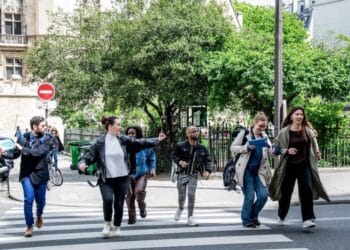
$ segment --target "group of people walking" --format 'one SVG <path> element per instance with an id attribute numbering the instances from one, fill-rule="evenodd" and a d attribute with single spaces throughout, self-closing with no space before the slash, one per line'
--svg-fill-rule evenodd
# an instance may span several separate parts
<path id="1" fill-rule="evenodd" d="M 265 132 L 268 122 L 267 118 L 264 114 L 260 113 L 256 115 L 253 126 L 247 131 L 243 130 L 240 132 L 231 145 L 231 150 L 233 153 L 240 154 L 236 163 L 236 175 L 237 183 L 241 186 L 244 196 L 244 198 L 241 216 L 243 226 L 248 227 L 255 227 L 260 226 L 259 215 L 267 200 L 268 196 L 274 201 L 278 201 L 278 224 L 283 226 L 289 209 L 295 182 L 297 179 L 300 204 L 301 204 L 302 224 L 302 228 L 312 228 L 316 226 L 313 205 L 313 200 L 320 197 L 329 202 L 329 198 L 323 187 L 318 173 L 317 162 L 321 155 L 316 138 L 317 134 L 310 124 L 302 107 L 294 107 L 289 113 L 282 123 L 282 128 L 274 141 L 274 145 L 272 145 Z M 269 163 L 268 156 L 279 156 L 278 163 L 272 175 Z M 252 145 L 248 141 L 258 138 L 266 138 L 266 143 L 263 147 Z M 245 137 L 245 143 L 241 143 Z"/>
<path id="2" fill-rule="evenodd" d="M 261 225 L 259 215 L 269 197 L 279 203 L 278 214 L 278 224 L 283 225 L 289 209 L 291 197 L 296 179 L 298 184 L 303 224 L 304 228 L 316 227 L 312 200 L 320 198 L 330 201 L 321 183 L 317 168 L 317 161 L 320 156 L 320 152 L 317 144 L 316 133 L 308 121 L 304 109 L 300 107 L 292 109 L 283 122 L 281 130 L 272 145 L 265 132 L 268 122 L 267 116 L 262 113 L 257 114 L 251 127 L 246 129 L 242 129 L 233 142 L 230 148 L 235 157 L 236 174 L 234 178 L 243 191 L 244 198 L 241 214 L 242 226 L 254 228 Z M 103 204 L 104 225 L 102 231 L 102 237 L 121 236 L 120 226 L 122 222 L 124 202 L 126 200 L 128 211 L 128 224 L 135 224 L 137 216 L 135 202 L 137 201 L 141 218 L 145 218 L 147 214 L 145 199 L 146 193 L 147 177 L 156 175 L 156 156 L 152 149 L 167 137 L 161 131 L 157 138 L 143 138 L 142 129 L 137 126 L 128 127 L 125 134 L 121 133 L 121 120 L 115 116 L 105 116 L 100 120 L 106 132 L 92 144 L 88 151 L 79 160 L 79 169 L 83 172 L 90 164 L 96 164 L 100 170 L 98 182 Z M 37 202 L 35 226 L 39 229 L 43 224 L 43 211 L 46 201 L 46 187 L 49 177 L 47 163 L 44 158 L 49 153 L 53 135 L 45 133 L 45 118 L 35 116 L 30 121 L 31 130 L 28 139 L 23 140 L 18 139 L 16 145 L 17 150 L 12 153 L 6 151 L 0 147 L 0 152 L 4 157 L 13 158 L 21 156 L 20 175 L 24 196 L 24 210 L 26 225 L 25 237 L 33 236 L 33 201 Z M 172 154 L 172 160 L 177 167 L 177 174 L 178 206 L 175 212 L 174 221 L 180 221 L 187 195 L 187 226 L 199 226 L 194 216 L 195 198 L 197 183 L 199 178 L 209 179 L 212 169 L 212 165 L 208 151 L 204 146 L 199 143 L 199 131 L 197 127 L 189 126 L 186 130 L 187 139 L 175 145 Z M 278 164 L 273 175 L 269 163 L 270 156 L 279 157 Z M 261 139 L 263 144 L 251 143 Z"/>

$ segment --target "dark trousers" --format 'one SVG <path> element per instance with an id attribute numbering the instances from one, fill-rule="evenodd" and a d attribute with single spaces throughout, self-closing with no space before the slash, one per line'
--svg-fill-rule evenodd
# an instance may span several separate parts
<path id="1" fill-rule="evenodd" d="M 304 164 L 295 166 L 296 165 L 287 165 L 286 174 L 283 180 L 281 188 L 282 197 L 279 201 L 278 215 L 280 219 L 284 219 L 288 212 L 290 206 L 291 198 L 295 183 L 296 178 L 298 182 L 299 199 L 301 204 L 302 221 L 306 220 L 315 219 L 313 207 L 312 177 L 311 172 L 310 165 L 307 163 Z"/>
<path id="2" fill-rule="evenodd" d="M 110 178 L 106 178 L 106 182 L 102 182 L 100 185 L 100 189 L 102 197 L 103 202 L 103 206 L 104 220 L 109 223 L 112 219 L 113 209 L 114 206 L 114 223 L 113 221 L 114 226 L 120 226 L 122 221 L 123 213 L 123 209 L 125 197 L 128 189 L 129 181 L 129 176 L 122 176 L 124 177 Z"/>
<path id="3" fill-rule="evenodd" d="M 135 200 L 136 199 L 140 210 L 145 209 L 146 207 L 145 199 L 146 195 L 146 191 L 145 191 L 147 184 L 147 174 L 146 174 L 142 176 L 141 176 L 135 180 L 136 179 L 131 179 L 130 184 L 131 184 L 126 199 L 128 208 L 129 220 L 131 220 L 136 221 Z"/>

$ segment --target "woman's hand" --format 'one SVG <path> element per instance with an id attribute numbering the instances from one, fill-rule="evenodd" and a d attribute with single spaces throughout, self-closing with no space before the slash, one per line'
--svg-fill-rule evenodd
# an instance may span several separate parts
<path id="1" fill-rule="evenodd" d="M 166 137 L 165 133 L 164 133 L 161 131 L 158 136 L 158 140 L 161 141 L 165 139 Z"/>
<path id="2" fill-rule="evenodd" d="M 83 172 L 85 172 L 85 171 L 88 166 L 84 163 L 83 163 L 79 165 L 79 170 Z"/>
<path id="3" fill-rule="evenodd" d="M 248 145 L 248 150 L 250 151 L 251 150 L 255 150 L 256 149 L 256 145 Z"/>
<path id="4" fill-rule="evenodd" d="M 321 152 L 319 151 L 316 152 L 316 156 L 319 160 L 321 157 Z"/>
<path id="5" fill-rule="evenodd" d="M 291 155 L 296 155 L 298 151 L 296 148 L 289 148 L 288 150 L 288 154 Z"/>
<path id="6" fill-rule="evenodd" d="M 150 177 L 156 177 L 156 173 L 155 170 L 151 170 L 149 174 Z"/>

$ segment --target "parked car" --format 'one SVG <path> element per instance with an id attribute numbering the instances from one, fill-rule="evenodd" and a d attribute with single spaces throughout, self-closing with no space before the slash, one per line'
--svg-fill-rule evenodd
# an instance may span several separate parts
<path id="1" fill-rule="evenodd" d="M 14 163 L 12 159 L 7 159 L 3 157 L 0 154 L 0 182 L 6 181 L 8 178 L 10 170 L 14 167 Z M 4 148 L 7 151 L 12 152 L 10 153 L 14 152 L 15 148 L 15 143 L 11 138 L 7 137 L 0 137 L 0 146 Z"/>

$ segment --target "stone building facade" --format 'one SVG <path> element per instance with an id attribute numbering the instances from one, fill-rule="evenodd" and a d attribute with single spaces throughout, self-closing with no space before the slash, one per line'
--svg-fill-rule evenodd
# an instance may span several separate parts
<path id="1" fill-rule="evenodd" d="M 33 82 L 27 71 L 23 59 L 26 52 L 30 47 L 34 41 L 47 34 L 47 29 L 50 25 L 49 12 L 57 11 L 59 8 L 69 12 L 73 10 L 76 5 L 87 1 L 85 0 L 0 0 L 0 111 L 2 119 L 0 121 L 0 136 L 13 136 L 16 126 L 20 126 L 21 129 L 29 128 L 29 121 L 32 116 L 37 115 L 45 116 L 45 110 L 40 108 L 40 104 L 37 94 L 38 82 Z M 56 117 L 49 116 L 49 124 L 59 128 L 63 133 L 63 125 L 61 120 Z M 103 8 L 110 8 L 110 1 L 103 1 Z M 93 0 L 96 4 L 100 6 L 100 1 Z"/>

